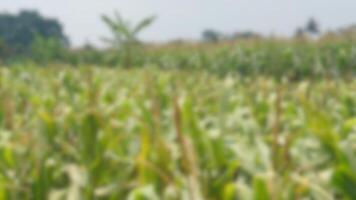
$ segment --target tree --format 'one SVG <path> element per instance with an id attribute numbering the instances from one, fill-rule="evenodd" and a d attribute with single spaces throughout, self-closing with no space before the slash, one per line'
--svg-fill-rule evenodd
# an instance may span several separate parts
<path id="1" fill-rule="evenodd" d="M 229 38 L 233 40 L 238 39 L 258 39 L 263 37 L 259 34 L 255 32 L 251 31 L 244 31 L 242 32 L 237 32 L 231 35 Z"/>
<path id="2" fill-rule="evenodd" d="M 43 17 L 35 11 L 22 11 L 17 15 L 15 15 L 6 13 L 0 14 L 0 39 L 13 55 L 26 55 L 30 54 L 32 47 L 33 42 L 36 40 L 36 37 L 41 37 L 45 39 L 49 39 L 49 38 L 57 40 L 63 46 L 68 46 L 69 44 L 67 37 L 64 35 L 61 24 L 57 20 L 45 18 Z"/>
<path id="3" fill-rule="evenodd" d="M 123 19 L 118 12 L 114 12 L 114 17 L 110 17 L 105 15 L 102 16 L 103 23 L 104 22 L 110 30 L 112 34 L 112 38 L 104 38 L 104 41 L 108 43 L 119 51 L 123 56 L 124 65 L 127 67 L 131 67 L 133 63 L 132 64 L 134 54 L 136 50 L 140 47 L 140 41 L 137 36 L 146 28 L 152 24 L 155 21 L 156 17 L 152 16 L 145 18 L 135 25 L 133 25 L 129 22 Z"/>
<path id="4" fill-rule="evenodd" d="M 221 38 L 222 37 L 220 33 L 217 31 L 209 29 L 208 29 L 204 31 L 203 30 L 202 37 L 203 41 L 208 42 L 218 42 Z"/>
<path id="5" fill-rule="evenodd" d="M 306 25 L 305 30 L 311 34 L 319 34 L 320 30 L 318 22 L 313 18 L 310 18 Z"/>

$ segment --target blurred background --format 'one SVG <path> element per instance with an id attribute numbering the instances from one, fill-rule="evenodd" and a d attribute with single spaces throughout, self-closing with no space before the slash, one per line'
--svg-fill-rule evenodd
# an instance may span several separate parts
<path id="1" fill-rule="evenodd" d="M 214 49 L 216 56 L 229 45 L 235 48 L 234 44 L 238 43 L 240 47 L 249 40 L 247 47 L 256 42 L 278 40 L 278 45 L 284 42 L 301 43 L 314 43 L 320 41 L 343 38 L 346 43 L 354 42 L 356 14 L 354 10 L 356 2 L 351 0 L 309 1 L 305 0 L 297 1 L 267 0 L 261 1 L 233 0 L 212 1 L 214 0 L 178 1 L 149 0 L 141 1 L 116 1 L 112 0 L 96 1 L 77 0 L 73 1 L 65 0 L 60 2 L 51 0 L 2 0 L 0 7 L 0 62 L 4 65 L 20 64 L 25 62 L 46 65 L 56 63 L 76 66 L 84 64 L 106 66 L 143 66 L 152 65 L 164 67 L 196 68 L 205 62 L 203 56 L 211 57 L 211 51 L 207 54 L 206 49 Z M 237 55 L 223 54 L 225 60 L 230 60 L 235 62 L 224 63 L 224 67 L 242 72 L 238 64 L 241 60 Z M 280 48 L 281 52 L 294 51 L 296 46 L 287 45 Z M 200 45 L 224 44 L 225 48 L 215 45 L 216 48 L 206 48 Z M 190 53 L 191 57 L 183 56 L 187 49 L 191 49 L 192 45 L 196 48 Z M 172 55 L 170 50 L 181 56 Z M 273 51 L 277 57 L 281 55 Z M 204 66 L 209 70 L 213 67 Z M 330 65 L 328 62 L 321 65 Z"/>

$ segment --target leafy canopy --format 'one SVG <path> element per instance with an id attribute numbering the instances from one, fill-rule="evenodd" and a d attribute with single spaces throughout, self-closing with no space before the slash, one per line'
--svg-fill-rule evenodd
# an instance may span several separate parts
<path id="1" fill-rule="evenodd" d="M 68 46 L 69 42 L 63 31 L 61 24 L 57 20 L 53 19 L 45 18 L 35 11 L 22 11 L 16 15 L 6 13 L 0 14 L 0 42 L 6 51 L 10 54 L 28 54 L 31 50 L 33 42 L 35 41 L 37 37 L 42 37 L 45 39 L 54 39 L 59 41 L 62 46 Z"/>

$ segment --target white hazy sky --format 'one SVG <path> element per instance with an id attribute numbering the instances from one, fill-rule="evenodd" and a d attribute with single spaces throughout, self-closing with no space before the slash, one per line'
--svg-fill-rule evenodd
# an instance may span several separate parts
<path id="1" fill-rule="evenodd" d="M 144 32 L 141 37 L 145 40 L 162 41 L 180 38 L 188 38 L 190 39 L 199 38 L 202 31 L 207 28 L 211 28 L 226 32 L 232 32 L 242 30 L 252 30 L 267 34 L 273 33 L 281 35 L 288 35 L 292 34 L 297 26 L 303 25 L 308 18 L 313 16 L 319 21 L 324 30 L 343 26 L 356 23 L 356 0 L 0 0 L 0 11 L 16 12 L 22 9 L 38 9 L 43 15 L 58 18 L 64 26 L 66 34 L 70 37 L 72 43 L 76 46 L 80 45 L 87 41 L 89 41 L 99 44 L 99 37 L 109 35 L 108 31 L 101 21 L 100 16 L 103 14 L 111 14 L 114 10 L 118 10 L 125 17 L 135 22 L 141 18 L 153 14 L 157 14 L 158 18 L 154 25 Z"/>

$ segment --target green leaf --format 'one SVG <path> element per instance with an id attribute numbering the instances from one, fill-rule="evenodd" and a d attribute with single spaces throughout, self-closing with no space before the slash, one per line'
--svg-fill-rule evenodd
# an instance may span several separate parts
<path id="1" fill-rule="evenodd" d="M 333 185 L 346 197 L 351 200 L 356 199 L 356 175 L 348 166 L 344 165 L 340 165 L 336 170 L 334 173 L 332 180 Z"/>
<path id="2" fill-rule="evenodd" d="M 151 25 L 156 19 L 156 16 L 151 16 L 149 17 L 148 17 L 144 19 L 140 22 L 137 25 L 134 29 L 133 33 L 136 35 L 137 34 L 147 27 Z"/>
<path id="3" fill-rule="evenodd" d="M 254 180 L 253 184 L 254 186 L 254 200 L 268 200 L 270 199 L 270 195 L 269 194 L 267 185 L 264 179 L 260 177 L 255 177 Z"/>
<path id="4" fill-rule="evenodd" d="M 236 185 L 233 183 L 229 183 L 224 186 L 223 194 L 223 198 L 221 199 L 226 200 L 235 200 L 236 198 L 237 191 L 236 190 Z"/>

